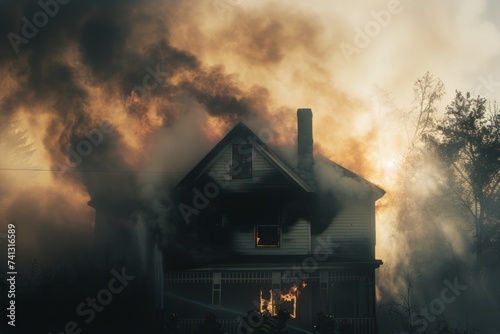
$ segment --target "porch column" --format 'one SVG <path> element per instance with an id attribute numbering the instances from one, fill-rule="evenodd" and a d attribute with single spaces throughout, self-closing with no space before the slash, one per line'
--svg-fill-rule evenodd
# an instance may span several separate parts
<path id="1" fill-rule="evenodd" d="M 322 271 L 318 274 L 320 274 L 320 301 L 321 311 L 328 313 L 330 312 L 330 308 L 328 296 L 328 272 L 326 271 Z"/>
<path id="2" fill-rule="evenodd" d="M 273 296 L 277 296 L 275 292 L 277 292 L 281 293 L 281 272 L 272 272 L 272 290 Z M 272 311 L 273 315 L 276 311 L 275 309 L 276 301 L 273 297 Z M 278 293 L 277 297 L 279 298 L 280 295 Z"/>
<path id="3" fill-rule="evenodd" d="M 374 326 L 375 334 L 378 334 L 379 332 L 376 310 L 376 297 L 375 280 L 376 276 L 375 275 L 375 269 L 371 269 L 371 274 L 369 279 L 369 283 L 371 284 L 370 290 L 371 288 L 372 304 L 372 314 L 374 321 Z"/>
<path id="4" fill-rule="evenodd" d="M 221 273 L 219 272 L 214 272 L 212 276 L 212 305 L 215 306 L 221 306 Z"/>

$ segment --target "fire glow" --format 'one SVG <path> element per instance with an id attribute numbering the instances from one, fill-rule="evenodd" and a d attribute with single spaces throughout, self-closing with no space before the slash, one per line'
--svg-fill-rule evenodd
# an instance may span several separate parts
<path id="1" fill-rule="evenodd" d="M 297 306 L 299 297 L 302 289 L 304 289 L 307 285 L 306 281 L 302 281 L 299 286 L 294 281 L 286 294 L 283 294 L 280 289 L 269 290 L 269 299 L 264 299 L 261 287 L 260 292 L 260 310 L 263 314 L 267 314 L 272 316 L 276 316 L 280 308 L 284 302 L 290 302 L 293 307 L 293 311 L 289 310 L 292 318 L 297 318 Z"/>

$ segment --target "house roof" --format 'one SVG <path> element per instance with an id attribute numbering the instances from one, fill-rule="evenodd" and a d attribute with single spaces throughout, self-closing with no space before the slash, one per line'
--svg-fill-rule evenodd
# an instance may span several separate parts
<path id="1" fill-rule="evenodd" d="M 365 179 L 357 174 L 338 164 L 323 156 L 318 156 L 320 157 L 315 157 L 315 161 L 319 162 L 320 161 L 337 172 L 337 174 L 343 177 L 358 181 L 365 186 L 371 191 L 374 196 L 376 201 L 377 200 L 385 195 L 386 191 L 373 183 Z"/>
<path id="2" fill-rule="evenodd" d="M 176 185 L 175 189 L 183 188 L 196 180 L 205 173 L 223 152 L 226 147 L 234 140 L 238 138 L 244 138 L 253 144 L 253 147 L 260 153 L 277 169 L 283 173 L 288 179 L 296 184 L 308 193 L 312 193 L 318 190 L 317 182 L 312 177 L 306 178 L 304 173 L 300 173 L 298 169 L 292 167 L 280 157 L 247 126 L 243 123 L 239 122 L 189 173 Z M 315 161 L 326 163 L 326 165 L 340 173 L 342 177 L 350 178 L 364 184 L 373 194 L 376 200 L 384 195 L 385 191 L 379 187 L 336 163 L 322 156 L 315 157 Z"/>
<path id="3" fill-rule="evenodd" d="M 238 138 L 244 138 L 254 145 L 252 146 L 261 154 L 276 168 L 283 173 L 283 175 L 307 192 L 314 192 L 314 188 L 283 160 L 279 157 L 251 130 L 243 123 L 239 122 L 201 161 L 177 184 L 175 188 L 181 188 L 194 181 L 204 173 L 216 160 L 223 152 L 224 149 L 234 140 Z"/>

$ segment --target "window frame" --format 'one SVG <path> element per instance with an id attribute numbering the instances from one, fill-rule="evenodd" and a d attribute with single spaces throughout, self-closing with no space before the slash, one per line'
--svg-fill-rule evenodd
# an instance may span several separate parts
<path id="1" fill-rule="evenodd" d="M 279 224 L 255 224 L 254 234 L 255 246 L 257 248 L 265 248 L 263 249 L 272 248 L 281 248 L 282 244 L 282 226 Z M 275 227 L 278 229 L 279 237 L 278 244 L 276 245 L 259 245 L 257 240 L 259 227 Z"/>

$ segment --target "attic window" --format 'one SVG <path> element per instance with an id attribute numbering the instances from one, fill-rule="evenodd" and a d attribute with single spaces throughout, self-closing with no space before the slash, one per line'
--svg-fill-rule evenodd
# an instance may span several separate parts
<path id="1" fill-rule="evenodd" d="M 281 230 L 279 225 L 256 225 L 256 247 L 280 247 L 280 240 Z"/>
<path id="2" fill-rule="evenodd" d="M 252 165 L 253 152 L 251 144 L 244 143 L 232 144 L 232 164 L 231 173 L 232 179 L 251 179 L 253 170 Z"/>

